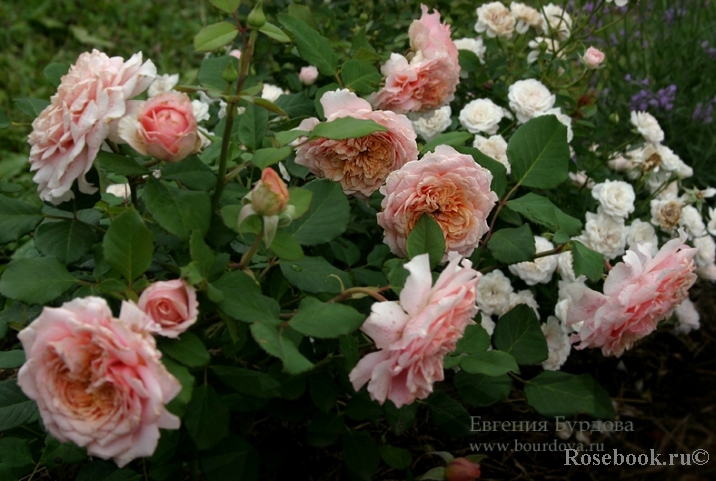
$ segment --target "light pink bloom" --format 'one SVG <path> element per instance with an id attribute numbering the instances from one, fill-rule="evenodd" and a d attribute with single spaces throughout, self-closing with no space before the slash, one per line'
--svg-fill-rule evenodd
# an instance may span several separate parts
<path id="1" fill-rule="evenodd" d="M 202 142 L 197 129 L 197 122 L 194 116 L 192 102 L 186 94 L 172 91 L 159 94 L 143 103 L 131 114 L 123 118 L 119 124 L 119 135 L 138 152 L 143 155 L 150 155 L 158 159 L 170 162 L 178 162 L 201 148 Z"/>
<path id="2" fill-rule="evenodd" d="M 462 267 L 458 266 L 461 257 L 454 255 L 433 286 L 428 254 L 421 254 L 403 266 L 410 272 L 400 296 L 400 302 L 392 301 L 379 302 L 372 305 L 371 314 L 361 328 L 374 342 L 379 351 L 368 354 L 362 358 L 348 376 L 356 391 L 367 383 L 371 398 L 382 404 L 388 398 L 399 408 L 414 401 L 428 397 L 433 389 L 433 383 L 444 380 L 443 361 L 444 356 L 455 349 L 456 342 L 462 337 L 467 325 L 474 324 L 473 317 L 479 312 L 476 303 L 477 289 L 480 273 L 474 270 L 470 261 L 464 258 Z"/>
<path id="3" fill-rule="evenodd" d="M 312 173 L 318 177 L 324 177 L 340 183 L 345 193 L 366 199 L 382 185 L 389 173 L 403 166 L 406 162 L 417 159 L 418 155 L 415 132 L 411 122 L 406 116 L 389 111 L 373 110 L 369 103 L 348 90 L 344 89 L 325 93 L 320 100 L 328 122 L 345 117 L 352 117 L 358 119 L 370 119 L 387 128 L 387 131 L 377 131 L 363 137 L 340 140 L 334 140 L 319 138 L 301 144 L 296 151 L 296 163 L 308 167 Z M 297 129 L 310 131 L 320 122 L 315 118 L 309 118 L 302 121 Z"/>
<path id="4" fill-rule="evenodd" d="M 317 67 L 310 65 L 312 66 L 306 66 L 302 67 L 299 74 L 299 78 L 302 83 L 306 85 L 312 85 L 317 80 L 319 73 Z"/>
<path id="5" fill-rule="evenodd" d="M 650 243 L 641 243 L 626 251 L 622 261 L 612 268 L 604 283 L 603 294 L 582 286 L 567 291 L 573 299 L 567 313 L 567 326 L 585 321 L 578 333 L 572 335 L 571 342 L 581 341 L 577 349 L 600 347 L 605 356 L 613 355 L 619 356 L 637 340 L 653 332 L 658 323 L 669 315 L 688 295 L 688 291 L 697 278 L 693 258 L 698 250 L 683 244 L 686 237 L 684 233 L 680 238 L 669 240 L 652 259 Z"/>
<path id="6" fill-rule="evenodd" d="M 160 335 L 173 338 L 177 337 L 197 321 L 198 313 L 198 304 L 195 289 L 179 279 L 168 281 L 161 281 L 153 283 L 144 290 L 138 300 L 138 306 L 143 311 L 153 320 L 154 326 L 150 330 Z"/>
<path id="7" fill-rule="evenodd" d="M 422 214 L 429 214 L 438 222 L 445 236 L 446 252 L 455 251 L 464 256 L 469 256 L 485 233 L 489 230 L 486 219 L 498 199 L 497 195 L 490 189 L 492 174 L 475 162 L 471 156 L 460 153 L 450 146 L 440 145 L 431 153 L 426 154 L 421 160 L 407 163 L 404 167 L 389 176 L 380 191 L 385 196 L 381 205 L 383 211 L 377 214 L 377 222 L 384 230 L 384 241 L 393 253 L 401 257 L 407 257 L 406 242 L 409 234 Z"/>
<path id="8" fill-rule="evenodd" d="M 583 57 L 583 61 L 586 67 L 590 69 L 594 69 L 598 68 L 605 58 L 605 54 L 601 51 L 595 48 L 590 46 L 585 53 Z"/>
<path id="9" fill-rule="evenodd" d="M 381 71 L 386 78 L 384 87 L 368 99 L 377 108 L 403 113 L 410 111 L 424 111 L 437 109 L 453 100 L 460 73 L 457 47 L 450 38 L 450 25 L 440 24 L 440 13 L 428 14 L 428 8 L 423 4 L 421 20 L 414 20 L 409 29 L 409 35 L 412 49 L 414 53 L 410 61 L 402 55 L 393 53 L 388 61 L 381 67 Z"/>
<path id="10" fill-rule="evenodd" d="M 80 192 L 90 194 L 96 192 L 97 188 L 88 183 L 85 179 L 103 142 L 109 137 L 117 140 L 112 131 L 116 123 L 127 111 L 127 101 L 147 89 L 156 76 L 156 68 L 151 61 L 142 62 L 142 53 L 137 53 L 126 62 L 120 57 L 110 57 L 94 49 L 92 53 L 83 53 L 63 78 L 56 94 L 51 97 L 51 102 L 32 123 L 33 130 L 28 139 L 31 148 L 29 159 L 31 171 L 36 171 L 33 179 L 38 185 L 40 199 L 56 204 L 72 199 L 71 185 L 77 178 Z"/>
<path id="11" fill-rule="evenodd" d="M 28 359 L 18 373 L 18 384 L 26 395 L 37 403 L 44 425 L 51 434 L 61 442 L 72 442 L 81 447 L 86 447 L 90 455 L 105 459 L 112 458 L 121 468 L 135 458 L 153 455 L 160 436 L 159 429 L 178 429 L 181 421 L 165 409 L 165 405 L 180 392 L 181 386 L 160 361 L 161 353 L 157 350 L 154 339 L 144 331 L 149 319 L 134 303 L 123 303 L 119 319 L 114 318 L 105 300 L 96 297 L 70 300 L 59 308 L 44 308 L 40 316 L 18 334 Z"/>

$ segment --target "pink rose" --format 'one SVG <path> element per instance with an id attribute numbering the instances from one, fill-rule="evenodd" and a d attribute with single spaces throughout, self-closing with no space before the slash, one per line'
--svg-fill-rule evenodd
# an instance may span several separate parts
<path id="1" fill-rule="evenodd" d="M 190 99 L 186 94 L 170 90 L 149 99 L 140 105 L 134 113 L 123 118 L 119 124 L 119 135 L 138 152 L 143 155 L 150 155 L 158 159 L 170 162 L 177 162 L 200 150 L 202 143 L 197 127 L 197 122 L 193 112 L 193 107 Z"/>
<path id="2" fill-rule="evenodd" d="M 61 442 L 72 442 L 81 447 L 86 447 L 90 455 L 105 459 L 112 458 L 121 467 L 138 457 L 145 457 L 153 454 L 160 436 L 159 429 L 178 429 L 181 421 L 165 409 L 165 405 L 181 391 L 181 385 L 166 369 L 160 360 L 161 356 L 152 337 L 143 332 L 147 321 L 145 314 L 132 303 L 123 303 L 119 319 L 114 318 L 105 300 L 96 296 L 71 300 L 58 308 L 44 308 L 40 316 L 18 334 L 28 359 L 18 372 L 18 383 L 25 394 L 37 403 L 44 425 L 51 434 Z"/>
<path id="3" fill-rule="evenodd" d="M 154 321 L 154 326 L 149 330 L 166 337 L 175 338 L 185 331 L 196 322 L 198 315 L 198 304 L 194 287 L 186 284 L 183 280 L 176 279 L 169 281 L 160 281 L 152 284 L 144 290 L 138 300 L 138 307 L 148 315 Z"/>
<path id="4" fill-rule="evenodd" d="M 445 477 L 447 481 L 472 481 L 481 476 L 481 468 L 479 464 L 472 462 L 466 458 L 460 457 L 452 460 L 447 467 L 445 471 Z"/>
<path id="5" fill-rule="evenodd" d="M 577 284 L 570 286 L 568 292 L 572 299 L 567 315 L 567 326 L 585 321 L 577 334 L 572 335 L 572 342 L 581 341 L 576 349 L 600 347 L 605 356 L 619 356 L 637 340 L 653 332 L 658 323 L 669 315 L 688 295 L 688 291 L 697 278 L 693 258 L 698 250 L 683 244 L 686 237 L 684 233 L 680 238 L 669 240 L 652 259 L 650 243 L 640 243 L 628 250 L 624 256 L 624 261 L 617 264 L 610 271 L 604 283 L 603 294 Z"/>
<path id="6" fill-rule="evenodd" d="M 455 349 L 456 343 L 462 336 L 467 325 L 474 323 L 473 318 L 477 313 L 476 298 L 480 273 L 474 270 L 470 261 L 465 258 L 459 268 L 460 256 L 453 256 L 433 287 L 428 255 L 422 253 L 403 266 L 410 272 L 400 296 L 400 302 L 390 301 L 373 303 L 370 315 L 361 328 L 374 342 L 379 351 L 368 354 L 359 361 L 348 377 L 357 391 L 367 382 L 370 397 L 382 404 L 389 398 L 398 408 L 429 396 L 433 389 L 433 383 L 444 380 L 443 361 L 444 356 Z"/>
<path id="7" fill-rule="evenodd" d="M 459 80 L 460 68 L 458 58 L 458 49 L 450 38 L 450 26 L 440 23 L 440 13 L 428 14 L 427 6 L 421 5 L 423 13 L 420 20 L 414 20 L 409 29 L 409 36 L 414 54 L 410 61 L 402 55 L 393 53 L 388 61 L 380 68 L 385 78 L 385 87 L 370 96 L 369 101 L 378 108 L 403 113 L 410 111 L 426 111 L 436 109 L 452 101 Z"/>
<path id="8" fill-rule="evenodd" d="M 314 66 L 303 66 L 299 74 L 299 78 L 302 83 L 306 85 L 312 85 L 317 79 L 319 74 L 318 69 Z"/>
<path id="9" fill-rule="evenodd" d="M 31 148 L 29 159 L 31 171 L 36 171 L 33 179 L 38 185 L 38 192 L 42 200 L 57 204 L 73 198 L 72 184 L 77 178 L 80 192 L 91 194 L 98 189 L 86 181 L 85 174 L 89 171 L 102 144 L 108 137 L 119 140 L 115 135 L 116 121 L 126 114 L 127 101 L 147 89 L 156 75 L 156 68 L 151 61 L 142 62 L 142 53 L 137 53 L 126 62 L 120 57 L 110 57 L 94 49 L 92 53 L 83 53 L 63 78 L 56 94 L 51 97 L 51 102 L 32 123 L 33 130 L 28 139 Z"/>
<path id="10" fill-rule="evenodd" d="M 401 257 L 407 257 L 406 246 L 407 237 L 422 214 L 427 213 L 438 222 L 445 236 L 446 252 L 455 251 L 464 256 L 469 256 L 489 229 L 486 219 L 499 197 L 489 189 L 493 174 L 476 163 L 471 156 L 461 154 L 450 146 L 440 145 L 431 153 L 426 154 L 421 160 L 407 163 L 404 167 L 388 176 L 385 187 L 380 188 L 385 197 L 382 202 L 382 212 L 377 214 L 377 222 L 384 230 L 384 241 L 393 253 Z"/>
<path id="11" fill-rule="evenodd" d="M 599 50 L 595 48 L 590 46 L 585 53 L 582 59 L 586 67 L 590 69 L 594 69 L 598 68 L 605 58 L 605 54 Z"/>
<path id="12" fill-rule="evenodd" d="M 369 103 L 348 90 L 344 89 L 325 93 L 321 100 L 328 123 L 338 118 L 349 117 L 372 120 L 387 128 L 387 131 L 373 133 L 363 137 L 340 140 L 320 138 L 305 142 L 296 149 L 296 163 L 308 167 L 312 173 L 318 177 L 325 177 L 340 183 L 346 194 L 364 198 L 368 197 L 381 186 L 390 173 L 418 157 L 416 134 L 411 122 L 406 116 L 387 111 L 373 111 Z M 310 131 L 320 122 L 315 118 L 309 118 L 302 121 L 297 129 Z"/>

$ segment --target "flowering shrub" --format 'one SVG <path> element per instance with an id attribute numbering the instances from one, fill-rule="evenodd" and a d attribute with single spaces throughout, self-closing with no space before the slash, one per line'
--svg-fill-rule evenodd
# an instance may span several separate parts
<path id="1" fill-rule="evenodd" d="M 43 205 L 0 193 L 0 243 L 18 250 L 0 275 L 0 334 L 16 347 L 0 366 L 18 370 L 17 378 L 0 381 L 0 432 L 41 422 L 52 437 L 38 439 L 48 454 L 62 441 L 62 454 L 83 463 L 88 454 L 159 481 L 173 477 L 269 479 L 282 469 L 256 453 L 258 424 L 268 419 L 299 424 L 309 446 L 332 449 L 338 443 L 347 476 L 368 479 L 377 472 L 404 479 L 475 479 L 488 470 L 478 457 L 438 452 L 448 465 L 427 470 L 420 449 L 407 450 L 365 428 L 364 421 L 385 422 L 397 436 L 415 423 L 419 408 L 448 436 L 466 436 L 471 430 L 470 410 L 512 398 L 536 416 L 587 416 L 610 419 L 618 415 L 609 392 L 588 373 L 564 368 L 586 348 L 601 349 L 601 355 L 629 358 L 631 348 L 662 326 L 687 334 L 701 322 L 687 295 L 697 278 L 716 280 L 716 210 L 708 205 L 716 190 L 689 185 L 694 170 L 668 147 L 670 140 L 653 113 L 636 108 L 622 121 L 597 114 L 595 84 L 613 60 L 580 35 L 595 15 L 615 15 L 628 1 L 600 2 L 589 9 L 490 1 L 471 8 L 471 28 L 446 21 L 452 14 L 423 5 L 407 23 L 372 31 L 332 4 L 314 9 L 292 4 L 287 12 L 264 12 L 261 2 L 249 9 L 234 0 L 211 1 L 224 20 L 201 28 L 194 40 L 195 51 L 205 53 L 191 82 L 173 72 L 161 73 L 139 52 L 126 61 L 97 51 L 82 54 L 66 72 L 47 69 L 58 90 L 38 113 L 29 136 L 29 165 Z M 94 476 L 108 465 L 92 461 L 81 468 Z M 331 29 L 354 28 L 352 45 Z M 21 464 L 6 468 L 15 476 L 31 471 Z M 384 35 L 391 28 L 403 28 L 402 35 Z"/>

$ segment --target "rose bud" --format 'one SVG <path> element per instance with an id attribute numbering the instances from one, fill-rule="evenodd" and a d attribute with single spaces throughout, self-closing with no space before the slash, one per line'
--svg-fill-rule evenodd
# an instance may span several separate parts
<path id="1" fill-rule="evenodd" d="M 119 123 L 119 136 L 128 143 L 138 152 L 143 155 L 150 155 L 158 159 L 170 162 L 177 162 L 200 150 L 202 142 L 198 131 L 191 101 L 186 94 L 173 91 L 168 91 L 149 99 L 138 107 L 135 113 L 125 116 Z"/>
<path id="2" fill-rule="evenodd" d="M 605 54 L 601 51 L 595 48 L 590 46 L 585 53 L 582 59 L 586 67 L 590 69 L 594 69 L 598 68 L 605 58 Z"/>
<path id="3" fill-rule="evenodd" d="M 448 481 L 471 481 L 480 477 L 481 474 L 480 465 L 472 462 L 465 458 L 461 457 L 452 460 L 445 470 L 445 476 Z"/>
<path id="4" fill-rule="evenodd" d="M 317 67 L 310 65 L 312 66 L 306 66 L 302 68 L 299 74 L 299 78 L 302 83 L 306 85 L 311 85 L 315 82 L 318 77 L 318 71 Z"/>
<path id="5" fill-rule="evenodd" d="M 251 204 L 254 210 L 258 215 L 267 216 L 278 215 L 285 209 L 288 204 L 289 198 L 289 193 L 286 185 L 274 169 L 268 168 L 263 170 L 261 179 L 255 186 L 251 194 Z"/>

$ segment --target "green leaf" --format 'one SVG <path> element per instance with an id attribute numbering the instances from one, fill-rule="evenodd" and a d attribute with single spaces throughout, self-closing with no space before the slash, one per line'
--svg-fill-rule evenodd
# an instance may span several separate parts
<path id="1" fill-rule="evenodd" d="M 43 74 L 48 81 L 56 88 L 60 85 L 62 77 L 68 73 L 70 66 L 65 63 L 51 63 L 47 65 L 43 71 Z"/>
<path id="2" fill-rule="evenodd" d="M 243 438 L 231 432 L 228 437 L 212 449 L 200 454 L 199 463 L 203 477 L 207 481 L 224 481 L 233 479 L 244 481 L 257 481 L 259 477 L 259 453 Z"/>
<path id="3" fill-rule="evenodd" d="M 490 336 L 480 324 L 474 324 L 466 327 L 463 337 L 458 342 L 456 346 L 456 352 L 459 352 L 469 354 L 478 354 L 487 351 L 490 345 Z"/>
<path id="4" fill-rule="evenodd" d="M 440 262 L 444 256 L 446 247 L 444 235 L 440 226 L 436 220 L 429 214 L 422 214 L 408 236 L 406 243 L 407 252 L 410 259 L 421 254 L 428 253 L 429 255 L 431 269 L 434 269 Z"/>
<path id="5" fill-rule="evenodd" d="M 398 295 L 399 295 L 407 279 L 410 274 L 408 270 L 404 268 L 405 260 L 393 258 L 386 261 L 383 266 L 382 270 L 390 285 L 392 290 Z"/>
<path id="6" fill-rule="evenodd" d="M 339 140 L 364 137 L 372 133 L 380 131 L 382 132 L 387 131 L 386 127 L 370 119 L 359 119 L 348 116 L 338 118 L 334 120 L 317 124 L 310 133 L 309 139 L 324 138 L 335 140 Z"/>
<path id="7" fill-rule="evenodd" d="M 309 117 L 315 115 L 315 109 L 314 102 L 303 93 L 298 93 L 294 94 L 283 94 L 274 102 L 287 114 L 289 118 L 294 119 L 302 117 Z M 300 136 L 308 136 L 307 132 L 302 135 L 298 135 L 304 131 L 296 130 L 276 133 L 277 140 L 282 136 L 295 135 L 291 140 L 279 140 L 282 146 Z"/>
<path id="8" fill-rule="evenodd" d="M 293 17 L 302 21 L 312 28 L 316 30 L 316 25 L 309 7 L 304 5 L 290 4 L 288 7 L 288 14 Z"/>
<path id="9" fill-rule="evenodd" d="M 334 76 L 337 72 L 338 60 L 336 53 L 332 50 L 330 40 L 320 34 L 309 25 L 303 21 L 288 14 L 279 14 L 278 17 L 280 23 L 289 31 L 301 57 L 310 64 L 315 65 L 322 74 L 330 76 Z"/>
<path id="10" fill-rule="evenodd" d="M 297 139 L 304 136 L 308 136 L 309 132 L 301 130 L 288 130 L 290 131 L 279 132 L 275 133 L 274 136 L 276 140 L 280 145 L 284 146 Z M 277 101 L 279 101 L 285 97 L 290 97 L 282 95 Z"/>
<path id="11" fill-rule="evenodd" d="M 227 13 L 231 14 L 237 11 L 240 5 L 241 0 L 209 0 L 209 4 L 210 3 L 217 8 Z"/>
<path id="12" fill-rule="evenodd" d="M 146 227 L 142 218 L 136 210 L 131 208 L 124 211 L 113 220 L 103 240 L 103 249 L 106 262 L 130 282 L 144 273 L 151 264 L 154 249 L 152 232 Z"/>
<path id="13" fill-rule="evenodd" d="M 181 382 L 182 389 L 176 397 L 172 399 L 172 402 L 177 402 L 181 404 L 187 404 L 192 397 L 195 377 L 191 374 L 187 368 L 165 356 L 161 360 L 169 372 Z"/>
<path id="14" fill-rule="evenodd" d="M 455 149 L 461 153 L 471 155 L 476 162 L 483 167 L 489 170 L 493 177 L 492 178 L 490 189 L 496 193 L 498 197 L 502 197 L 505 192 L 507 184 L 507 171 L 504 165 L 492 158 L 484 154 L 478 148 L 459 146 Z"/>
<path id="15" fill-rule="evenodd" d="M 527 261 L 532 261 L 535 254 L 535 240 L 530 228 L 527 224 L 514 228 L 506 228 L 495 231 L 488 242 L 487 246 L 494 258 L 499 261 L 506 264 L 512 264 Z"/>
<path id="16" fill-rule="evenodd" d="M 303 216 L 309 209 L 314 195 L 313 190 L 296 187 L 289 187 L 289 205 L 293 205 L 294 209 L 293 220 L 297 219 Z"/>
<path id="17" fill-rule="evenodd" d="M 382 458 L 390 467 L 401 470 L 406 469 L 411 465 L 413 460 L 410 452 L 405 449 L 387 445 L 380 448 L 380 453 Z"/>
<path id="18" fill-rule="evenodd" d="M 328 413 L 335 407 L 337 396 L 334 378 L 326 372 L 320 372 L 311 376 L 309 380 L 311 398 L 315 406 L 322 411 Z"/>
<path id="19" fill-rule="evenodd" d="M 280 383 L 268 374 L 243 368 L 216 365 L 211 367 L 211 371 L 225 384 L 239 393 L 259 398 L 270 398 L 279 396 Z"/>
<path id="20" fill-rule="evenodd" d="M 279 42 L 284 43 L 290 43 L 291 39 L 277 26 L 271 23 L 267 22 L 258 30 L 263 33 L 269 37 Z"/>
<path id="21" fill-rule="evenodd" d="M 28 445 L 28 441 L 24 439 L 9 437 L 0 438 L 0 479 L 3 481 L 12 481 L 21 479 L 21 475 L 30 470 L 34 463 L 31 450 Z"/>
<path id="22" fill-rule="evenodd" d="M 24 350 L 11 350 L 7 351 L 0 351 L 0 369 L 14 369 L 20 367 L 25 361 L 25 354 Z"/>
<path id="23" fill-rule="evenodd" d="M 220 92 L 224 92 L 229 84 L 223 79 L 222 74 L 229 62 L 233 62 L 235 68 L 238 68 L 238 59 L 229 55 L 224 56 L 204 58 L 197 74 L 197 79 L 202 86 L 215 89 Z M 219 149 L 220 144 L 216 144 Z M 217 155 L 218 157 L 218 148 Z"/>
<path id="24" fill-rule="evenodd" d="M 414 425 L 418 411 L 418 404 L 416 403 L 405 405 L 398 409 L 392 401 L 388 400 L 384 405 L 386 419 L 392 431 L 397 435 L 401 435 Z"/>
<path id="25" fill-rule="evenodd" d="M 345 465 L 348 470 L 360 479 L 372 479 L 371 477 L 378 468 L 380 461 L 380 453 L 372 437 L 369 433 L 362 431 L 349 431 L 342 434 L 342 449 Z"/>
<path id="26" fill-rule="evenodd" d="M 271 326 L 259 323 L 251 324 L 251 333 L 258 345 L 266 352 L 282 360 L 285 372 L 292 374 L 299 374 L 313 368 L 313 364 L 301 354 L 300 354 L 296 345 L 289 339 L 281 335 L 276 327 Z"/>
<path id="27" fill-rule="evenodd" d="M 8 128 L 12 123 L 12 122 L 7 116 L 4 112 L 0 112 L 0 130 Z"/>
<path id="28" fill-rule="evenodd" d="M 455 376 L 453 382 L 462 400 L 470 405 L 482 407 L 491 405 L 508 397 L 512 389 L 512 379 L 506 374 L 499 376 L 493 377 L 481 374 L 471 375 L 464 371 L 459 371 Z"/>
<path id="29" fill-rule="evenodd" d="M 493 335 L 493 343 L 496 348 L 512 355 L 519 365 L 530 365 L 539 363 L 547 359 L 549 353 L 547 343 L 536 316 L 532 308 L 524 304 L 520 304 L 498 319 Z"/>
<path id="30" fill-rule="evenodd" d="M 546 227 L 554 232 L 561 230 L 568 236 L 574 236 L 580 234 L 582 227 L 582 222 L 577 219 L 566 214 L 558 207 L 547 198 L 533 193 L 529 193 L 524 196 L 507 202 L 510 209 L 521 214 L 527 219 L 533 222 Z"/>
<path id="31" fill-rule="evenodd" d="M 18 109 L 25 114 L 33 117 L 37 117 L 46 107 L 50 105 L 49 101 L 44 99 L 30 98 L 19 98 L 17 99 L 13 99 Z"/>
<path id="32" fill-rule="evenodd" d="M 289 146 L 285 146 L 280 148 L 265 148 L 256 150 L 251 160 L 250 160 L 252 164 L 262 169 L 264 169 L 285 159 L 292 153 L 293 149 Z"/>
<path id="33" fill-rule="evenodd" d="M 10 379 L 5 381 L 0 382 L 0 432 L 15 428 L 24 424 L 28 424 L 36 421 L 39 417 L 39 413 L 36 403 L 25 395 L 17 384 L 16 379 Z"/>
<path id="34" fill-rule="evenodd" d="M 352 333 L 362 325 L 365 320 L 366 316 L 348 305 L 329 303 L 324 303 L 310 296 L 302 299 L 297 311 L 293 318 L 289 321 L 289 325 L 297 331 L 309 336 L 317 338 L 333 338 Z"/>
<path id="35" fill-rule="evenodd" d="M 346 230 L 350 216 L 350 204 L 339 183 L 324 179 L 319 179 L 308 183 L 302 188 L 313 193 L 313 197 L 309 209 L 306 214 L 291 223 L 286 229 L 293 234 L 297 241 L 303 245 L 314 245 L 329 242 Z"/>
<path id="36" fill-rule="evenodd" d="M 280 261 L 279 264 L 282 272 L 287 281 L 292 285 L 307 292 L 316 293 L 323 293 L 338 294 L 345 288 L 353 287 L 348 274 L 333 267 L 324 257 L 311 257 L 307 256 L 302 259 L 294 261 Z"/>
<path id="37" fill-rule="evenodd" d="M 208 449 L 216 445 L 229 434 L 230 416 L 229 410 L 211 386 L 202 385 L 196 387 L 191 400 L 187 407 L 187 411 L 182 420 L 196 446 L 200 451 Z"/>
<path id="38" fill-rule="evenodd" d="M 558 371 L 545 371 L 527 382 L 524 389 L 528 404 L 544 416 L 553 416 L 562 415 L 567 416 L 582 412 L 593 415 L 604 410 L 603 403 L 599 402 L 598 398 L 608 397 L 605 391 L 587 374 L 578 376 Z M 613 416 L 613 407 L 609 412 Z"/>
<path id="39" fill-rule="evenodd" d="M 467 50 L 459 49 L 458 54 L 459 62 L 461 70 L 467 72 L 479 72 L 484 70 L 484 66 L 480 61 L 478 56 L 474 52 Z"/>
<path id="40" fill-rule="evenodd" d="M 434 480 L 438 480 L 438 481 L 447 479 L 445 474 L 446 468 L 444 467 L 437 467 L 431 469 L 427 472 L 418 478 L 420 481 Z"/>
<path id="41" fill-rule="evenodd" d="M 454 147 L 462 146 L 465 142 L 473 137 L 473 135 L 467 132 L 460 132 L 457 131 L 453 132 L 449 132 L 440 134 L 424 145 L 420 152 L 422 154 L 433 151 L 438 145 L 448 145 Z"/>
<path id="42" fill-rule="evenodd" d="M 175 180 L 191 190 L 206 191 L 214 190 L 217 181 L 216 176 L 210 168 L 200 160 L 198 156 L 192 155 L 179 162 L 170 163 L 166 163 L 161 170 L 161 178 L 164 180 Z"/>
<path id="43" fill-rule="evenodd" d="M 167 339 L 159 338 L 158 342 L 160 350 L 176 360 L 189 367 L 200 367 L 208 364 L 210 360 L 210 354 L 201 339 L 190 332 L 185 332 L 177 339 Z"/>
<path id="44" fill-rule="evenodd" d="M 431 420 L 436 426 L 449 435 L 457 437 L 465 436 L 469 434 L 471 426 L 471 420 L 470 415 L 465 408 L 443 391 L 436 391 L 427 398 L 425 402 L 430 407 Z"/>
<path id="45" fill-rule="evenodd" d="M 354 243 L 344 238 L 340 237 L 330 242 L 330 249 L 336 259 L 348 266 L 353 266 L 359 262 L 361 255 L 360 251 Z"/>
<path id="46" fill-rule="evenodd" d="M 194 49 L 198 52 L 206 52 L 214 50 L 229 44 L 239 33 L 235 25 L 227 22 L 219 22 L 202 28 L 194 38 Z"/>
<path id="47" fill-rule="evenodd" d="M 470 355 L 461 358 L 460 367 L 466 372 L 470 374 L 484 374 L 490 376 L 499 376 L 510 372 L 521 373 L 513 356 L 505 352 L 493 350 Z"/>
<path id="48" fill-rule="evenodd" d="M 4 195 L 0 195 L 0 244 L 5 244 L 16 240 L 27 233 L 33 230 L 44 218 L 41 210 L 31 204 L 13 199 Z"/>
<path id="49" fill-rule="evenodd" d="M 154 218 L 163 228 L 184 240 L 188 240 L 192 230 L 197 230 L 203 237 L 208 230 L 211 216 L 211 202 L 209 196 L 204 192 L 197 192 L 180 189 L 169 185 L 152 177 L 148 177 L 144 192 L 144 197 L 147 208 Z"/>
<path id="50" fill-rule="evenodd" d="M 510 139 L 508 145 L 508 158 L 512 168 L 512 174 L 519 184 L 529 187 L 549 189 L 557 186 L 568 178 L 569 146 L 567 140 L 567 127 L 560 123 L 554 115 L 545 115 L 532 119 L 517 129 Z"/>
<path id="51" fill-rule="evenodd" d="M 293 236 L 283 229 L 279 229 L 276 234 L 270 247 L 270 250 L 274 252 L 280 259 L 290 261 L 302 259 L 304 255 L 301 245 L 297 242 Z"/>
<path id="52" fill-rule="evenodd" d="M 73 219 L 68 221 L 48 222 L 41 225 L 37 228 L 35 235 L 35 246 L 44 256 L 53 256 L 65 264 L 71 264 L 77 261 L 88 252 L 89 252 L 97 240 L 97 236 L 94 230 L 88 225 L 84 223 Z"/>
<path id="53" fill-rule="evenodd" d="M 216 257 L 210 248 L 206 245 L 200 233 L 193 231 L 190 238 L 190 252 L 191 256 L 203 278 L 208 278 L 216 262 Z"/>
<path id="54" fill-rule="evenodd" d="M 151 173 L 149 169 L 141 165 L 133 158 L 100 150 L 96 158 L 102 170 L 107 172 L 125 176 L 136 176 L 147 175 Z"/>
<path id="55" fill-rule="evenodd" d="M 56 468 L 61 465 L 67 465 L 76 464 L 84 461 L 88 458 L 87 453 L 85 448 L 81 448 L 70 442 L 62 443 L 48 434 L 45 445 L 41 455 L 40 464 L 48 467 L 52 469 Z"/>
<path id="56" fill-rule="evenodd" d="M 604 255 L 585 246 L 581 242 L 575 241 L 572 251 L 573 263 L 573 268 L 575 276 L 585 275 L 590 281 L 595 282 L 601 279 L 605 264 Z"/>
<path id="57" fill-rule="evenodd" d="M 276 300 L 262 295 L 260 289 L 253 279 L 241 271 L 233 271 L 225 274 L 211 285 L 223 292 L 224 300 L 218 303 L 218 307 L 229 316 L 240 321 L 251 323 L 257 322 L 269 324 L 278 324 L 280 308 Z"/>
<path id="58" fill-rule="evenodd" d="M 346 428 L 345 423 L 342 417 L 332 413 L 327 413 L 319 412 L 314 417 L 307 425 L 307 439 L 308 445 L 319 448 L 324 448 L 331 445 L 337 441 L 340 435 Z"/>
<path id="59" fill-rule="evenodd" d="M 15 299 L 30 304 L 46 304 L 55 299 L 75 285 L 77 281 L 67 270 L 65 266 L 54 257 L 38 257 L 34 258 L 20 259 L 10 262 L 0 278 L 0 293 L 8 298 Z"/>
<path id="60" fill-rule="evenodd" d="M 253 104 L 248 104 L 245 111 L 241 116 L 239 128 L 239 139 L 251 152 L 261 148 L 263 140 L 266 134 L 268 127 L 268 111 Z"/>
<path id="61" fill-rule="evenodd" d="M 367 95 L 378 90 L 378 85 L 382 79 L 382 75 L 372 63 L 358 60 L 348 60 L 342 65 L 341 72 L 341 76 L 346 87 L 356 92 L 360 95 Z"/>

